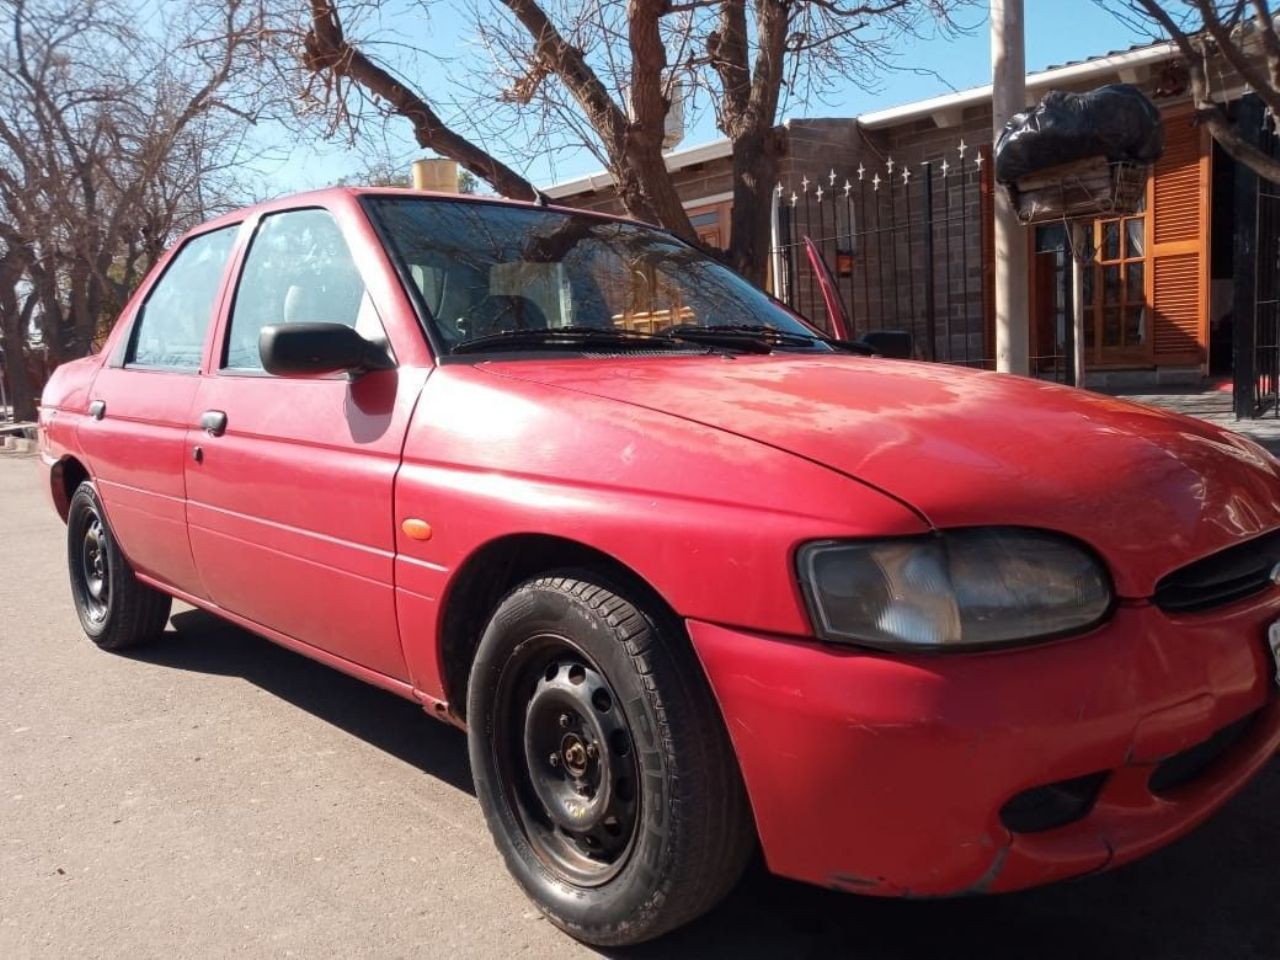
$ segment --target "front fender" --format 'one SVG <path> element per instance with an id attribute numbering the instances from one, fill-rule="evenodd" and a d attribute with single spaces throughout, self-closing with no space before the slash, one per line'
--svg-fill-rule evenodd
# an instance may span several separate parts
<path id="1" fill-rule="evenodd" d="M 657 412 L 530 383 L 489 378 L 469 367 L 443 367 L 428 381 L 410 429 L 394 495 L 397 524 L 410 517 L 426 521 L 432 534 L 425 542 L 398 531 L 396 579 L 402 633 L 417 685 L 432 697 L 441 693 L 436 647 L 452 578 L 469 557 L 495 538 L 522 533 L 550 535 L 591 547 L 635 571 L 681 616 L 772 633 L 802 636 L 811 632 L 791 562 L 797 545 L 813 538 L 919 534 L 927 528 L 917 515 L 890 497 L 821 466 L 751 440 Z"/>

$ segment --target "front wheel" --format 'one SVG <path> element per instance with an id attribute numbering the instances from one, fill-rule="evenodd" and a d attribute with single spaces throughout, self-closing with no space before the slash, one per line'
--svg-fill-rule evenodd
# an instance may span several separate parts
<path id="1" fill-rule="evenodd" d="M 120 650 L 153 640 L 163 632 L 171 607 L 171 598 L 139 581 L 115 542 L 92 481 L 84 481 L 75 491 L 68 509 L 68 566 L 75 607 L 84 631 L 98 647 L 108 650 Z"/>
<path id="2" fill-rule="evenodd" d="M 677 624 L 670 623 L 588 574 L 542 577 L 519 586 L 498 606 L 480 642 L 468 690 L 469 749 L 475 784 L 490 830 L 513 875 L 549 919 L 578 939 L 601 946 L 621 946 L 653 938 L 707 911 L 733 887 L 754 847 L 754 832 L 735 758 L 704 676 Z"/>

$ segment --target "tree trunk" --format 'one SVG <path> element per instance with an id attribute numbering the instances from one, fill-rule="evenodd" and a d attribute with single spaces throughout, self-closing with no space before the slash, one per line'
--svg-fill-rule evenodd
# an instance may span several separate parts
<path id="1" fill-rule="evenodd" d="M 772 228 L 773 191 L 777 181 L 785 134 L 780 129 L 748 129 L 733 140 L 733 198 L 729 255 L 730 265 L 746 279 L 762 288 L 767 280 Z"/>
<path id="2" fill-rule="evenodd" d="M 654 221 L 689 242 L 696 243 L 696 234 L 668 172 L 662 151 L 659 133 L 659 140 L 656 149 L 636 141 L 632 155 L 628 158 L 629 168 L 620 178 L 620 194 L 629 213 L 640 219 L 647 219 L 646 213 L 651 209 Z M 647 209 L 642 212 L 627 202 L 629 196 L 639 196 Z"/>
<path id="3" fill-rule="evenodd" d="M 4 368 L 5 383 L 8 402 L 12 405 L 14 415 L 17 421 L 34 421 L 37 415 L 36 402 L 33 387 L 26 365 L 26 327 L 32 311 L 33 298 L 29 298 L 27 308 L 18 310 L 16 297 L 10 288 L 0 292 L 0 321 L 3 327 Z"/>

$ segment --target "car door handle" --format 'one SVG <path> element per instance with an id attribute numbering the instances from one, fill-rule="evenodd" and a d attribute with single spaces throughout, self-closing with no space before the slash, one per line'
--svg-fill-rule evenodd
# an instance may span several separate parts
<path id="1" fill-rule="evenodd" d="M 106 407 L 105 401 L 100 399 L 92 401 L 89 405 L 88 411 L 93 420 L 101 420 L 105 417 Z"/>
<path id="2" fill-rule="evenodd" d="M 215 437 L 220 436 L 225 432 L 227 424 L 227 416 L 225 412 L 217 410 L 204 411 L 200 418 L 200 427 L 208 434 Z"/>

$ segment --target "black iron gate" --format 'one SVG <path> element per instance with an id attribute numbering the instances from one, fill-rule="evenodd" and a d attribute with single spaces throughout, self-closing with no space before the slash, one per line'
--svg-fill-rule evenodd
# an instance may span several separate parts
<path id="1" fill-rule="evenodd" d="M 1239 163 L 1234 168 L 1234 190 L 1235 234 L 1233 254 L 1234 286 L 1233 319 L 1233 390 L 1235 414 L 1239 418 L 1280 417 L 1280 225 L 1280 185 L 1262 179 Z M 1235 105 L 1237 130 L 1261 150 L 1273 157 L 1280 156 L 1276 119 L 1255 95 L 1249 95 Z"/>
<path id="2" fill-rule="evenodd" d="M 862 159 L 851 169 L 834 166 L 824 174 L 795 173 L 775 188 L 779 212 L 773 266 L 778 294 L 790 307 L 822 325 L 825 313 L 820 284 L 807 262 L 804 240 L 808 236 L 817 246 L 830 269 L 856 335 L 877 330 L 905 330 L 912 333 L 918 358 L 994 369 L 992 288 L 993 200 L 989 144 L 976 147 L 961 140 L 944 153 L 911 162 Z M 1034 374 L 1066 379 L 1067 373 L 1061 338 L 1049 335 L 1032 361 Z M 1026 305 L 1027 323 L 1033 326 L 1039 323 L 1034 302 Z"/>
<path id="3" fill-rule="evenodd" d="M 906 330 L 912 332 L 920 358 L 977 366 L 993 366 L 994 351 L 989 331 L 990 189 L 988 150 L 959 142 L 949 154 L 907 164 L 888 158 L 871 166 L 865 159 L 850 171 L 835 167 L 813 179 L 806 173 L 778 184 L 778 243 L 772 254 L 778 294 L 790 307 L 822 324 L 825 314 L 820 284 L 806 260 L 805 236 L 816 244 L 832 273 L 856 335 L 876 330 Z"/>

